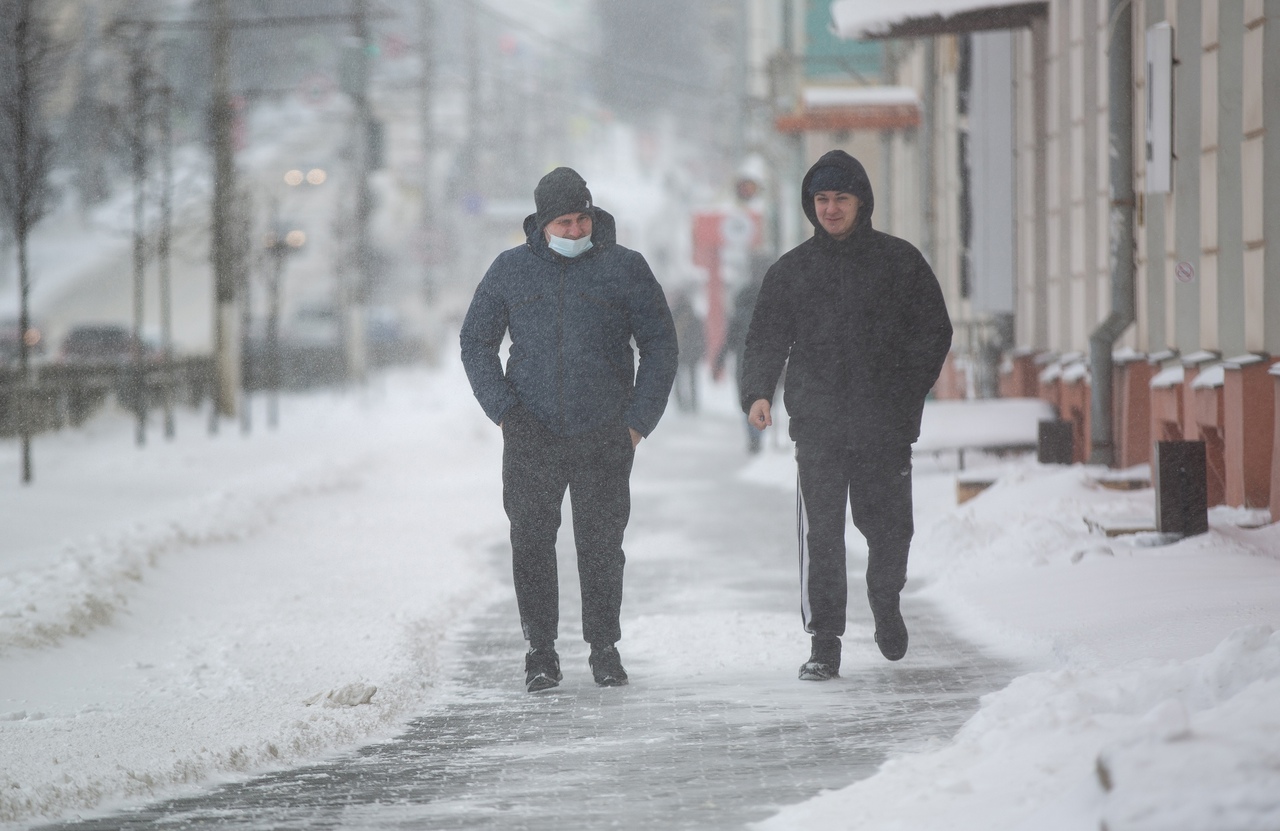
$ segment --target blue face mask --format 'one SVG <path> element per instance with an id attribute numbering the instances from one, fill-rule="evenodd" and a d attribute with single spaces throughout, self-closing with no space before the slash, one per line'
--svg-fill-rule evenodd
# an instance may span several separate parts
<path id="1" fill-rule="evenodd" d="M 574 240 L 560 237 L 548 233 L 548 245 L 554 251 L 568 258 L 574 258 L 592 248 L 593 244 L 590 235 Z"/>

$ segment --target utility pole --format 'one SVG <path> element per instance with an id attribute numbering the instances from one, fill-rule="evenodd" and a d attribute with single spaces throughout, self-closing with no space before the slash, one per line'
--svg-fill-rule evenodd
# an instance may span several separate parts
<path id="1" fill-rule="evenodd" d="M 161 326 L 161 355 L 163 375 L 162 393 L 164 412 L 164 436 L 171 440 L 175 434 L 173 391 L 174 383 L 172 365 L 173 357 L 171 279 L 172 201 L 173 179 L 172 100 L 172 88 L 166 83 L 160 89 L 162 107 L 160 117 L 162 165 L 160 203 L 160 228 L 157 250 L 159 273 L 159 295 Z"/>
<path id="2" fill-rule="evenodd" d="M 276 429 L 279 421 L 279 396 L 281 377 L 281 360 L 279 340 L 279 322 L 281 302 L 281 289 L 286 256 L 302 244 L 301 238 L 294 240 L 292 234 L 284 228 L 279 216 L 279 203 L 277 199 L 271 202 L 269 241 L 267 247 L 271 270 L 268 276 L 268 286 L 265 353 L 264 361 L 268 399 L 267 417 L 269 429 Z"/>
<path id="3" fill-rule="evenodd" d="M 142 331 L 144 311 L 146 251 L 145 220 L 147 145 L 147 121 L 149 72 L 146 59 L 149 36 L 148 26 L 140 24 L 134 32 L 130 45 L 130 89 L 133 120 L 131 142 L 131 152 L 133 187 L 133 320 L 131 352 L 131 384 L 136 419 L 135 440 L 138 446 L 145 446 L 147 406 L 146 371 Z"/>
<path id="4" fill-rule="evenodd" d="M 423 244 L 421 254 L 424 264 L 424 291 L 429 300 L 432 296 L 435 282 L 434 268 L 436 229 L 437 219 L 432 176 L 435 156 L 434 91 L 434 58 L 433 39 L 436 23 L 435 0 L 419 0 L 418 35 L 420 67 L 419 82 L 419 118 L 421 138 L 422 165 L 420 188 L 420 238 Z"/>
<path id="5" fill-rule="evenodd" d="M 460 185 L 458 189 L 462 199 L 463 210 L 469 214 L 478 213 L 482 208 L 483 192 L 479 149 L 483 141 L 481 121 L 481 52 L 478 19 L 478 2 L 468 2 L 464 9 L 464 34 L 466 97 L 466 137 L 459 152 Z M 479 241 L 469 227 L 463 241 L 463 269 L 468 275 L 479 270 Z"/>
<path id="6" fill-rule="evenodd" d="M 239 339 L 236 335 L 235 298 L 235 275 L 232 226 L 235 180 L 232 135 L 232 118 L 230 88 L 230 68 L 231 50 L 228 0 L 214 0 L 214 18 L 212 30 L 212 84 L 211 125 L 214 159 L 214 195 L 212 217 L 212 257 L 214 273 L 214 357 L 216 376 L 214 394 L 214 410 L 210 425 L 211 432 L 217 432 L 219 416 L 233 417 L 236 413 L 240 382 Z"/>
<path id="7" fill-rule="evenodd" d="M 235 258 L 236 287 L 239 298 L 240 321 L 241 369 L 240 376 L 242 384 L 239 412 L 239 420 L 242 435 L 249 435 L 252 427 L 252 405 L 250 384 L 255 380 L 252 371 L 253 352 L 249 347 L 252 325 L 252 294 L 250 282 L 250 263 L 248 250 L 240 249 Z M 235 224 L 239 239 L 249 239 L 252 235 L 251 228 L 252 224 L 250 198 L 248 191 L 239 192 L 236 203 Z"/>
<path id="8" fill-rule="evenodd" d="M 368 0 L 353 0 L 353 27 L 358 50 L 355 57 L 353 94 L 355 115 L 354 144 L 356 163 L 356 193 L 352 251 L 354 268 L 349 292 L 346 324 L 347 368 L 348 381 L 362 383 L 366 380 L 367 358 L 365 323 L 372 284 L 372 253 L 369 227 L 372 210 L 372 198 L 369 184 L 372 162 L 371 132 L 373 128 L 369 96 L 371 37 L 368 24 Z"/>
<path id="9" fill-rule="evenodd" d="M 31 229 L 44 215 L 47 204 L 43 197 L 51 162 L 52 141 L 48 134 L 42 113 L 60 65 L 47 25 L 37 14 L 37 4 L 32 0 L 19 0 L 4 4 L 5 14 L 0 20 L 0 29 L 12 54 L 13 63 L 0 77 L 0 146 L 4 147 L 7 164 L 0 166 L 0 200 L 13 234 L 18 272 L 19 306 L 18 338 L 20 377 L 18 393 L 21 442 L 21 482 L 26 485 L 32 481 L 32 435 L 34 431 L 32 381 L 29 301 L 31 285 L 28 257 L 28 238 Z"/>

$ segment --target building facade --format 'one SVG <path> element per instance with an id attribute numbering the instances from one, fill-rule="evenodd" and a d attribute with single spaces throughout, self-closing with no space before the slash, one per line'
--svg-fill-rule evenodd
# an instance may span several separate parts
<path id="1" fill-rule="evenodd" d="M 999 3 L 955 14 L 945 1 L 913 17 L 850 0 L 831 4 L 834 26 L 845 37 L 889 39 L 898 57 L 892 82 L 918 88 L 924 109 L 922 128 L 892 140 L 895 220 L 923 222 L 918 232 L 944 284 L 960 332 L 953 369 L 971 380 L 952 387 L 969 395 L 992 342 L 1000 346 L 999 389 L 1005 394 L 1045 396 L 1075 428 L 1076 459 L 1126 467 L 1150 462 L 1155 440 L 1204 441 L 1210 501 L 1260 509 L 1280 500 L 1280 467 L 1272 451 L 1278 429 L 1271 367 L 1280 357 L 1280 2 L 1270 0 L 1052 0 L 1040 3 Z M 1007 299 L 1013 312 L 1001 332 L 1000 304 Z"/>

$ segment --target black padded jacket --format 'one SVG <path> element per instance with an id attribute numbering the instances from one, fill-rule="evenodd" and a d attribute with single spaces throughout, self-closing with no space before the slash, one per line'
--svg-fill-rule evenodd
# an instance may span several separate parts
<path id="1" fill-rule="evenodd" d="M 745 354 L 741 405 L 746 412 L 758 398 L 771 401 L 785 365 L 785 404 L 794 441 L 855 446 L 911 444 L 918 438 L 924 402 L 939 374 L 951 344 L 952 326 L 938 280 L 920 252 L 905 240 L 874 230 L 871 224 L 874 201 L 870 182 L 860 162 L 838 149 L 825 154 L 807 173 L 801 190 L 804 210 L 816 230 L 814 236 L 782 256 L 767 272 L 749 329 Z M 840 241 L 830 236 L 818 221 L 807 187 L 815 169 L 834 163 L 854 173 L 860 206 L 853 234 Z"/>

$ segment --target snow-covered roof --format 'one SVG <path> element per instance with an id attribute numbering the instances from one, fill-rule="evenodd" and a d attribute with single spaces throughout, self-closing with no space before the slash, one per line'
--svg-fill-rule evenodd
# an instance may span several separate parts
<path id="1" fill-rule="evenodd" d="M 838 37 L 849 39 L 900 37 L 919 37 L 1025 27 L 1035 18 L 1047 15 L 1048 2 L 1019 2 L 1015 0 L 897 0 L 887 3 L 876 0 L 833 0 L 830 10 L 834 27 Z"/>

